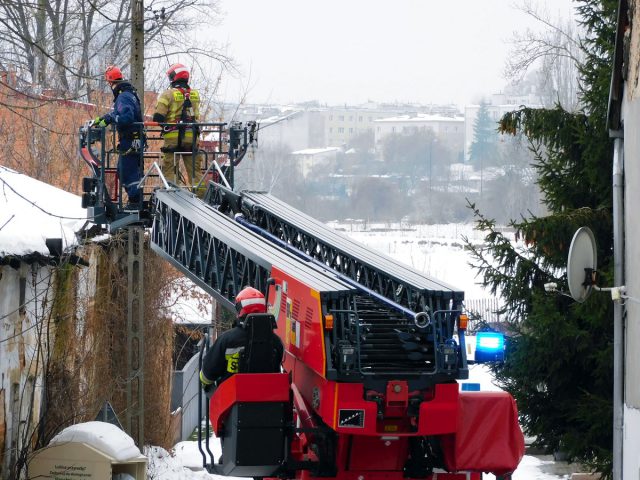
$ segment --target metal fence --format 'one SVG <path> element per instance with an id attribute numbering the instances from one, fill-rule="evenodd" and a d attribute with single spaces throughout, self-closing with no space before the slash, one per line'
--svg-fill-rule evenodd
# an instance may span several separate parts
<path id="1" fill-rule="evenodd" d="M 171 399 L 171 408 L 174 413 L 180 410 L 179 423 L 179 440 L 183 441 L 188 439 L 200 421 L 198 414 L 199 365 L 199 355 L 197 352 L 185 365 L 181 371 L 174 371 L 173 376 Z M 207 398 L 203 394 L 202 401 L 202 413 L 207 405 Z"/>
<path id="2" fill-rule="evenodd" d="M 498 298 L 491 298 L 464 300 L 464 305 L 469 316 L 469 329 L 472 330 L 481 322 L 492 323 L 498 323 L 502 320 L 499 313 L 500 305 Z"/>

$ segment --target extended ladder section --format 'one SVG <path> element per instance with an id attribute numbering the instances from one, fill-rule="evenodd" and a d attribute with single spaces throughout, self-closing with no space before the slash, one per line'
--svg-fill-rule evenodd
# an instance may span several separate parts
<path id="1" fill-rule="evenodd" d="M 286 272 L 311 288 L 325 295 L 328 300 L 340 302 L 354 294 L 353 288 L 316 268 L 305 264 L 289 253 L 266 241 L 206 204 L 188 191 L 177 189 L 157 190 L 154 195 L 155 212 L 152 230 L 152 249 L 168 260 L 229 310 L 235 310 L 233 299 L 244 286 L 250 285 L 259 290 L 266 291 L 268 279 L 274 266 Z"/>
<path id="2" fill-rule="evenodd" d="M 301 258 L 254 232 L 190 193 L 179 189 L 156 190 L 153 198 L 154 216 L 152 235 L 152 248 L 219 301 L 226 308 L 232 310 L 234 297 L 246 284 L 265 291 L 275 270 L 319 293 L 321 316 L 333 315 L 333 327 L 327 329 L 323 319 L 299 319 L 303 330 L 314 322 L 325 326 L 323 333 L 326 352 L 326 378 L 344 381 L 362 381 L 368 378 L 401 377 L 421 379 L 420 383 L 437 383 L 455 378 L 467 378 L 464 348 L 450 349 L 457 313 L 449 308 L 433 312 L 428 323 L 420 325 L 402 309 L 397 309 L 349 281 L 336 271 Z M 455 296 L 453 291 L 440 288 L 431 305 L 442 307 Z M 291 298 L 294 314 L 297 299 Z"/>
<path id="3" fill-rule="evenodd" d="M 434 312 L 442 310 L 459 309 L 464 298 L 464 293 L 441 281 L 427 276 L 381 253 L 371 250 L 269 194 L 261 192 L 243 191 L 239 196 L 238 206 L 250 222 L 326 265 L 385 297 L 415 312 L 425 311 Z M 220 186 L 211 183 L 206 198 L 212 205 L 220 202 Z"/>

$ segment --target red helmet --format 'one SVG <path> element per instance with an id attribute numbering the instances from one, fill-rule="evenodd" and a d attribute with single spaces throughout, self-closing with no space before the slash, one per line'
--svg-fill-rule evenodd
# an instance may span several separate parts
<path id="1" fill-rule="evenodd" d="M 123 76 L 121 70 L 117 67 L 113 65 L 109 65 L 111 66 L 108 66 L 105 72 L 105 77 L 106 81 L 110 83 L 123 80 Z"/>
<path id="2" fill-rule="evenodd" d="M 177 63 L 172 65 L 171 65 L 167 72 L 167 75 L 171 83 L 172 82 L 182 80 L 189 81 L 190 75 L 188 69 L 182 64 Z"/>
<path id="3" fill-rule="evenodd" d="M 236 295 L 235 302 L 236 310 L 238 314 L 238 318 L 241 318 L 251 313 L 266 313 L 267 310 L 265 296 L 258 290 L 251 287 L 246 287 Z"/>

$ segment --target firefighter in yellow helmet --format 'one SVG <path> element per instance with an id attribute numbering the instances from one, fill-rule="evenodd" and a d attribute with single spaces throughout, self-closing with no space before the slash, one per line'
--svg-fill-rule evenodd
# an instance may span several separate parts
<path id="1" fill-rule="evenodd" d="M 199 92 L 189 86 L 190 71 L 183 65 L 178 63 L 173 65 L 167 70 L 167 75 L 171 84 L 158 98 L 152 121 L 177 125 L 168 125 L 163 128 L 162 136 L 164 140 L 162 150 L 163 154 L 162 171 L 165 177 L 170 181 L 178 183 L 180 166 L 179 159 L 183 159 L 189 185 L 194 185 L 194 180 L 198 182 L 200 175 L 200 160 L 197 154 L 194 159 L 191 153 L 179 154 L 175 152 L 191 152 L 195 142 L 197 148 L 197 131 L 190 127 L 181 127 L 179 123 L 197 123 L 201 119 L 199 110 L 200 102 Z"/>

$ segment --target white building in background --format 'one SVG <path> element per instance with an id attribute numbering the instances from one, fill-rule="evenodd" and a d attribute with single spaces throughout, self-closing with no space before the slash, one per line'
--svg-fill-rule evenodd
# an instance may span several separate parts
<path id="1" fill-rule="evenodd" d="M 490 117 L 496 124 L 497 130 L 497 123 L 505 113 L 516 110 L 523 106 L 534 108 L 542 108 L 539 102 L 539 97 L 534 93 L 520 95 L 518 94 L 507 94 L 500 93 L 493 94 L 487 102 L 487 107 Z M 465 126 L 464 157 L 465 161 L 469 161 L 470 147 L 474 139 L 474 129 L 480 106 L 478 103 L 477 105 L 469 105 L 465 106 L 464 114 Z"/>
<path id="2" fill-rule="evenodd" d="M 304 148 L 309 144 L 309 117 L 307 113 L 300 110 L 293 110 L 284 112 L 264 118 L 258 119 L 258 146 L 269 146 L 286 145 L 292 150 Z"/>
<path id="3" fill-rule="evenodd" d="M 343 146 L 349 143 L 354 137 L 368 132 L 373 133 L 375 126 L 377 120 L 398 112 L 399 108 L 391 106 L 387 107 L 382 107 L 375 104 L 366 104 L 357 106 L 331 107 L 327 107 L 323 114 L 325 121 L 325 129 L 328 146 Z"/>
<path id="4" fill-rule="evenodd" d="M 295 151 L 291 154 L 294 159 L 294 161 L 300 165 L 303 178 L 307 178 L 314 168 L 321 167 L 333 168 L 335 165 L 338 153 L 342 150 L 337 147 L 328 147 L 324 148 L 312 148 Z"/>
<path id="5" fill-rule="evenodd" d="M 337 106 L 322 106 L 316 103 L 284 106 L 270 105 L 243 105 L 239 107 L 228 106 L 226 110 L 233 113 L 233 119 L 243 122 L 255 120 L 263 127 L 258 137 L 268 144 L 289 144 L 293 151 L 308 148 L 343 147 L 347 145 L 356 137 L 367 132 L 374 136 L 378 120 L 412 112 L 437 116 L 453 117 L 461 115 L 456 105 L 439 105 L 389 104 L 369 102 L 364 104 Z"/>
<path id="6" fill-rule="evenodd" d="M 457 153 L 462 152 L 464 144 L 465 120 L 462 116 L 448 116 L 418 113 L 413 113 L 384 118 L 375 121 L 375 144 L 377 149 L 381 146 L 387 136 L 394 134 L 410 135 L 421 130 L 430 130 L 435 134 L 439 141 L 446 145 L 452 152 Z"/>

